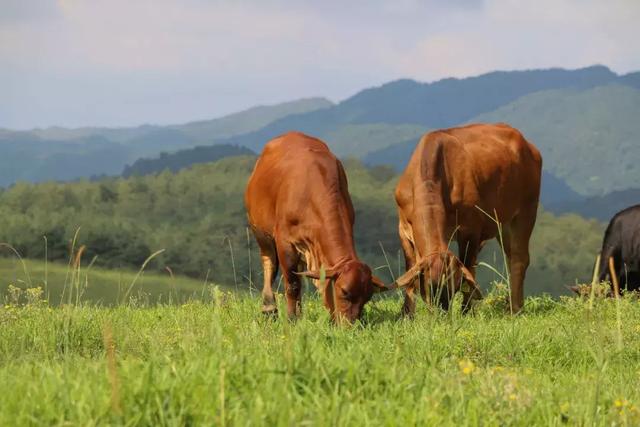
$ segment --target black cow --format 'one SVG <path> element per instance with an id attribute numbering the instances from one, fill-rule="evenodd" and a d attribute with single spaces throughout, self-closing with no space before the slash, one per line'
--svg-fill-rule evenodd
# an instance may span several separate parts
<path id="1" fill-rule="evenodd" d="M 619 212 L 612 218 L 606 230 L 602 247 L 600 264 L 599 269 L 600 274 L 599 280 L 604 281 L 610 278 L 609 263 L 609 259 L 612 257 L 614 261 L 615 269 L 621 289 L 634 290 L 640 290 L 640 205 L 635 205 Z"/>

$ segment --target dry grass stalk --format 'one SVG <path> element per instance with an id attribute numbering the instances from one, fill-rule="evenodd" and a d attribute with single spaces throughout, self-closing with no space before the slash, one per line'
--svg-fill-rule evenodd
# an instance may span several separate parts
<path id="1" fill-rule="evenodd" d="M 120 402 L 119 386 L 119 382 L 117 374 L 117 364 L 115 350 L 115 344 L 113 337 L 112 329 L 110 324 L 106 323 L 103 328 L 103 340 L 106 353 L 108 376 L 111 387 L 111 403 L 112 411 L 117 415 L 121 415 L 122 413 Z"/>

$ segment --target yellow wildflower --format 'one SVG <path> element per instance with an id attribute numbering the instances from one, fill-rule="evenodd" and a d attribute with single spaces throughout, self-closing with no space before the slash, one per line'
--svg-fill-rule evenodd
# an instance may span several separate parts
<path id="1" fill-rule="evenodd" d="M 473 362 L 469 360 L 463 360 L 459 361 L 459 367 L 463 374 L 465 375 L 469 375 L 475 370 L 475 366 Z"/>

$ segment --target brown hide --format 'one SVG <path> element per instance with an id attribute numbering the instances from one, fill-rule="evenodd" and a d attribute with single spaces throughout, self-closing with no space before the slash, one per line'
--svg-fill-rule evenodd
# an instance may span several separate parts
<path id="1" fill-rule="evenodd" d="M 397 286 L 406 286 L 404 312 L 410 314 L 415 310 L 413 291 L 418 288 L 426 300 L 436 289 L 440 294 L 440 303 L 447 308 L 452 293 L 459 289 L 462 282 L 469 284 L 463 289 L 465 308 L 472 299 L 480 296 L 474 278 L 478 252 L 487 240 L 499 237 L 497 221 L 502 229 L 502 243 L 509 262 L 512 312 L 518 312 L 523 307 L 523 282 L 529 262 L 529 241 L 536 219 L 540 187 L 542 160 L 538 150 L 524 138 L 519 131 L 505 124 L 476 124 L 431 132 L 422 137 L 398 183 L 395 194 L 399 215 L 399 232 L 406 261 L 407 273 L 397 281 Z M 453 289 L 439 286 L 443 276 L 452 276 Z M 459 251 L 457 259 L 449 250 L 449 243 L 456 241 Z"/>
<path id="2" fill-rule="evenodd" d="M 370 268 L 358 259 L 353 240 L 354 211 L 348 191 L 347 179 L 341 163 L 321 140 L 297 132 L 291 132 L 269 141 L 257 161 L 246 190 L 245 199 L 249 223 L 259 244 L 264 272 L 263 312 L 272 312 L 276 310 L 272 287 L 278 268 L 282 269 L 289 316 L 294 317 L 300 314 L 301 289 L 300 274 L 312 278 L 323 294 L 325 304 L 334 319 L 341 318 L 352 321 L 360 316 L 363 306 L 371 297 L 374 290 L 385 287 L 380 280 L 372 276 Z M 306 264 L 309 271 L 299 273 L 301 264 Z M 319 283 L 323 268 L 327 283 Z"/>

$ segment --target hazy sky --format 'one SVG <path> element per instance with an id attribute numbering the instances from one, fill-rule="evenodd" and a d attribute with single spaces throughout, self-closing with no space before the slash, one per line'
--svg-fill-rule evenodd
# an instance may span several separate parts
<path id="1" fill-rule="evenodd" d="M 167 124 L 214 117 L 258 104 L 268 104 L 309 96 L 324 96 L 338 102 L 364 88 L 406 76 L 426 82 L 449 76 L 463 77 L 497 69 L 547 68 L 554 66 L 573 68 L 602 63 L 619 73 L 640 70 L 640 0 L 546 0 L 526 1 L 504 0 L 386 0 L 322 0 L 316 1 L 286 0 L 0 0 L 0 127 L 21 128 L 55 125 L 74 126 L 93 125 L 124 126 L 145 123 Z"/>

